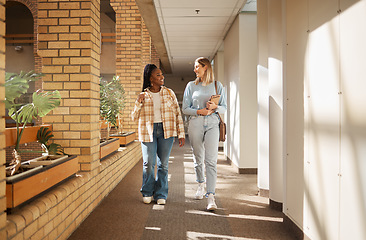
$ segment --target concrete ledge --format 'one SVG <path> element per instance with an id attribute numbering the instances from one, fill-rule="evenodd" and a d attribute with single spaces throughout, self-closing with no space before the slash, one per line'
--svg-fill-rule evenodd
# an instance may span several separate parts
<path id="1" fill-rule="evenodd" d="M 118 152 L 110 156 L 100 163 L 100 166 L 97 171 L 89 172 L 80 172 L 73 178 L 56 187 L 23 207 L 14 210 L 11 214 L 7 215 L 7 224 L 6 229 L 7 235 L 7 239 L 67 239 L 72 233 L 93 210 L 115 187 L 142 157 L 140 142 L 134 142 L 127 146 L 119 149 Z"/>

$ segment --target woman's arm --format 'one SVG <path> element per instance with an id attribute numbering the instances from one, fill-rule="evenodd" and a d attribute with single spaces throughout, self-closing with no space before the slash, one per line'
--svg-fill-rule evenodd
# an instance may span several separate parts
<path id="1" fill-rule="evenodd" d="M 189 82 L 186 86 L 183 97 L 182 108 L 182 112 L 186 115 L 197 115 L 197 110 L 192 108 L 192 95 L 190 83 Z"/>
<path id="2" fill-rule="evenodd" d="M 145 93 L 143 92 L 141 93 L 140 93 L 136 101 L 135 100 L 135 105 L 133 110 L 131 114 L 131 117 L 133 121 L 135 121 L 139 118 L 141 110 L 142 107 L 145 99 Z"/>

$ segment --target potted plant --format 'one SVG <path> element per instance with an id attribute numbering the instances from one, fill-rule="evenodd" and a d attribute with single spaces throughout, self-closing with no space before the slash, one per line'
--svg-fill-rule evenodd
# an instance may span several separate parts
<path id="1" fill-rule="evenodd" d="M 102 135 L 100 131 L 101 146 L 100 153 L 100 159 L 111 153 L 115 151 L 119 148 L 119 143 L 118 139 L 110 138 L 110 131 L 112 126 L 118 128 L 117 120 L 118 116 L 121 112 L 124 106 L 124 89 L 122 85 L 119 80 L 119 76 L 114 76 L 111 81 L 107 81 L 101 78 L 100 81 L 100 115 L 101 119 L 100 124 L 100 129 L 102 132 L 103 126 L 106 126 L 107 131 L 107 135 L 105 139 L 102 139 Z"/>
<path id="2" fill-rule="evenodd" d="M 44 116 L 50 112 L 50 111 L 59 106 L 60 102 L 60 94 L 57 90 L 52 92 L 48 92 L 38 91 L 33 93 L 31 103 L 18 103 L 17 101 L 22 95 L 26 93 L 29 87 L 29 82 L 38 80 L 43 75 L 40 73 L 35 73 L 33 70 L 27 73 L 21 72 L 20 74 L 12 73 L 6 73 L 5 80 L 5 106 L 8 111 L 9 116 L 16 122 L 16 140 L 13 152 L 13 157 L 7 168 L 6 166 L 6 172 L 7 176 L 11 176 L 21 170 L 22 170 L 21 159 L 19 152 L 20 141 L 24 132 L 26 124 L 32 122 L 33 119 Z"/>
<path id="3" fill-rule="evenodd" d="M 53 143 L 49 143 L 50 138 L 54 136 L 49 128 L 50 127 L 42 126 L 37 132 L 37 139 L 39 143 L 41 143 L 42 152 L 42 156 L 28 161 L 30 166 L 41 166 L 54 164 L 63 160 L 64 159 L 68 158 L 68 156 L 64 151 L 63 147 L 59 144 Z"/>
<path id="4" fill-rule="evenodd" d="M 36 141 L 35 137 L 37 132 L 32 129 L 42 129 L 43 141 L 46 152 L 55 151 L 60 153 L 61 147 L 56 144 L 47 144 L 51 135 L 49 130 L 39 126 L 31 127 L 26 127 L 26 124 L 39 117 L 43 117 L 55 108 L 59 106 L 61 97 L 57 90 L 48 92 L 39 90 L 33 93 L 31 103 L 19 103 L 18 99 L 22 97 L 27 91 L 29 87 L 29 82 L 38 80 L 43 74 L 31 71 L 27 73 L 21 72 L 20 74 L 12 73 L 6 73 L 5 80 L 5 105 L 10 117 L 16 122 L 16 128 L 6 132 L 15 132 L 15 141 L 5 144 L 10 146 L 14 146 L 13 157 L 6 168 L 6 190 L 7 208 L 12 208 L 21 204 L 39 194 L 63 180 L 69 177 L 78 171 L 78 162 L 76 156 L 69 157 L 60 162 L 46 166 L 41 165 L 33 167 L 33 171 L 24 171 L 27 166 L 32 168 L 29 164 L 32 160 L 22 162 L 21 160 L 19 147 L 21 142 L 28 142 Z M 35 135 L 33 138 L 23 141 L 22 138 L 27 130 Z"/>
<path id="5" fill-rule="evenodd" d="M 107 122 L 107 138 L 111 137 L 119 139 L 120 145 L 126 145 L 131 142 L 135 140 L 135 132 L 123 132 L 121 115 L 125 104 L 125 92 L 122 84 L 121 84 L 118 76 L 114 76 L 112 80 L 108 82 L 102 79 L 100 88 L 101 90 L 101 99 L 100 110 L 102 119 Z M 111 127 L 113 127 L 117 130 L 115 134 L 110 134 Z"/>

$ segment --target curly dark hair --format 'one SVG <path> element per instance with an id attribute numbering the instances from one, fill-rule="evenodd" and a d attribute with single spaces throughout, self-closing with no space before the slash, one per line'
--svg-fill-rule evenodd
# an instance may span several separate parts
<path id="1" fill-rule="evenodd" d="M 153 70 L 157 69 L 157 66 L 154 64 L 147 64 L 144 69 L 143 78 L 143 86 L 142 91 L 143 91 L 147 88 L 151 86 L 151 84 L 150 80 L 151 74 Z"/>

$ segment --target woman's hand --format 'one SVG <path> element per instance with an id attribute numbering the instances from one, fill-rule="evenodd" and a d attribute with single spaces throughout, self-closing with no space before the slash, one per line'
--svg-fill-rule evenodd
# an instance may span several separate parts
<path id="1" fill-rule="evenodd" d="M 145 93 L 143 92 L 141 92 L 138 97 L 137 101 L 140 103 L 143 103 L 145 98 Z"/>
<path id="2" fill-rule="evenodd" d="M 210 110 L 216 110 L 218 106 L 217 104 L 211 101 L 208 101 L 206 104 L 206 108 Z"/>
<path id="3" fill-rule="evenodd" d="M 185 138 L 179 138 L 179 147 L 183 147 L 185 143 Z"/>
<path id="4" fill-rule="evenodd" d="M 205 108 L 197 110 L 197 114 L 200 115 L 204 116 L 209 115 L 211 115 L 214 111 L 215 110 L 206 109 L 208 108 Z"/>

